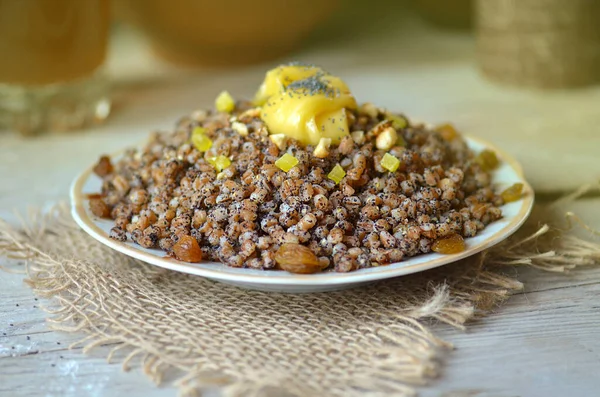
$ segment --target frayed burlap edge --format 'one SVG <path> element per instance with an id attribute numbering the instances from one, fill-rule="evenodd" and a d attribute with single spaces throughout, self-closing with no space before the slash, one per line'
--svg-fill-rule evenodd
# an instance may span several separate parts
<path id="1" fill-rule="evenodd" d="M 501 244 L 477 256 L 453 265 L 352 290 L 325 294 L 287 295 L 248 291 L 152 267 L 113 252 L 85 235 L 71 220 L 66 207 L 62 206 L 43 216 L 36 212 L 20 230 L 0 222 L 0 252 L 10 258 L 25 261 L 26 283 L 40 296 L 52 299 L 54 306 L 48 309 L 50 326 L 57 330 L 87 334 L 76 346 L 83 346 L 84 353 L 100 345 L 113 345 L 108 357 L 109 362 L 119 356 L 125 370 L 136 363 L 158 384 L 168 370 L 176 369 L 183 372 L 177 383 L 183 395 L 194 395 L 207 386 L 220 385 L 225 396 L 261 396 L 271 389 L 297 396 L 414 395 L 416 386 L 439 374 L 444 351 L 452 348 L 450 344 L 436 337 L 428 328 L 432 321 L 443 322 L 462 329 L 467 321 L 483 314 L 523 287 L 522 283 L 506 274 L 508 267 L 529 266 L 547 271 L 566 272 L 580 266 L 596 265 L 600 260 L 600 247 L 532 218 L 517 234 Z M 538 208 L 535 213 L 543 219 L 550 220 L 549 208 Z M 572 222 L 581 222 L 573 213 L 566 216 Z"/>

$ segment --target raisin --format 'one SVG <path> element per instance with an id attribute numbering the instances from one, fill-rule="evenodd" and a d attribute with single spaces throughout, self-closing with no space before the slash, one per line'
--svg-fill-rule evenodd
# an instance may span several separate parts
<path id="1" fill-rule="evenodd" d="M 276 253 L 275 258 L 276 261 L 282 269 L 292 273 L 305 274 L 315 273 L 323 269 L 317 257 L 310 248 L 299 244 L 287 243 L 281 246 Z"/>
<path id="2" fill-rule="evenodd" d="M 479 153 L 475 159 L 475 160 L 481 167 L 483 171 L 490 171 L 494 169 L 499 165 L 499 161 L 495 153 L 495 152 L 486 149 Z"/>
<path id="3" fill-rule="evenodd" d="M 103 177 L 113 172 L 113 166 L 108 156 L 101 156 L 97 164 L 93 167 L 93 172 L 100 177 Z"/>
<path id="4" fill-rule="evenodd" d="M 463 251 L 467 248 L 464 240 L 462 236 L 458 234 L 453 234 L 441 239 L 436 240 L 431 247 L 432 251 L 442 254 L 455 254 Z"/>
<path id="5" fill-rule="evenodd" d="M 445 141 L 451 141 L 455 139 L 459 136 L 459 134 L 453 125 L 449 124 L 445 124 L 437 127 L 436 130 L 441 136 Z"/>
<path id="6" fill-rule="evenodd" d="M 506 203 L 513 202 L 518 200 L 522 197 L 524 185 L 521 183 L 516 183 L 506 189 L 501 193 L 501 197 L 505 204 Z"/>
<path id="7" fill-rule="evenodd" d="M 94 198 L 89 201 L 90 210 L 91 210 L 93 214 L 101 218 L 110 218 L 111 212 L 111 210 L 109 206 L 102 199 L 98 198 Z"/>
<path id="8" fill-rule="evenodd" d="M 178 241 L 172 248 L 174 254 L 177 259 L 182 261 L 194 263 L 202 261 L 202 252 L 198 243 L 196 239 L 189 235 L 185 235 L 180 237 Z"/>

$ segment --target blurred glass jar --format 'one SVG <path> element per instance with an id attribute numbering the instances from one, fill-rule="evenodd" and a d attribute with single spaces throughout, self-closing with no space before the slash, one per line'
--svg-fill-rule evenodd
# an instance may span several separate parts
<path id="1" fill-rule="evenodd" d="M 339 5 L 339 0 L 218 0 L 114 0 L 115 12 L 117 16 L 141 29 L 150 39 L 155 50 L 162 57 L 174 62 L 193 65 L 236 65 L 254 63 L 278 57 L 290 51 L 318 25 L 333 13 Z"/>
<path id="2" fill-rule="evenodd" d="M 473 0 L 415 0 L 414 3 L 416 8 L 420 15 L 430 22 L 440 27 L 446 28 L 461 29 L 471 28 L 472 22 L 472 16 Z"/>
<path id="3" fill-rule="evenodd" d="M 110 109 L 106 82 L 101 70 L 106 54 L 109 20 L 109 0 L 0 0 L 0 53 L 2 57 L 0 64 L 0 122 L 10 129 L 15 129 L 27 135 L 44 131 L 69 130 L 79 128 L 89 123 L 102 120 L 108 116 Z"/>

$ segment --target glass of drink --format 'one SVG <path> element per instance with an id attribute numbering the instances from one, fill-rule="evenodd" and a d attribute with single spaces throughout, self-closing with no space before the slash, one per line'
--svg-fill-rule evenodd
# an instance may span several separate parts
<path id="1" fill-rule="evenodd" d="M 108 95 L 107 84 L 102 68 L 106 56 L 109 22 L 109 0 L 0 0 L 0 53 L 2 57 L 0 64 L 0 124 L 5 128 L 17 130 L 26 135 L 47 131 L 61 131 L 81 128 L 87 124 L 104 120 L 110 112 L 110 101 Z"/>

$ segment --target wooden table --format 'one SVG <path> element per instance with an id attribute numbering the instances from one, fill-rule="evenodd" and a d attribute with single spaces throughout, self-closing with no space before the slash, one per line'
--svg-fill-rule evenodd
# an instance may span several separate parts
<path id="1" fill-rule="evenodd" d="M 445 35 L 425 29 L 418 42 L 403 35 L 424 28 L 414 21 L 401 24 L 387 16 L 380 23 L 383 30 L 371 29 L 357 40 L 321 43 L 295 57 L 322 65 L 344 77 L 360 101 L 367 100 L 435 122 L 454 120 L 461 130 L 491 140 L 520 159 L 531 182 L 541 192 L 565 191 L 600 176 L 600 136 L 599 87 L 560 94 L 520 92 L 490 85 L 479 78 L 473 66 L 472 38 L 464 34 Z M 567 275 L 545 273 L 530 269 L 518 269 L 518 276 L 527 287 L 488 317 L 472 323 L 465 333 L 442 325 L 433 326 L 436 333 L 457 346 L 449 356 L 443 377 L 421 390 L 423 396 L 599 396 L 600 341 L 599 332 L 600 270 L 576 271 Z M 39 206 L 65 199 L 71 179 L 99 155 L 139 141 L 153 128 L 168 128 L 178 116 L 194 108 L 210 106 L 215 95 L 224 87 L 238 97 L 251 95 L 269 64 L 238 70 L 189 72 L 155 62 L 135 35 L 123 32 L 112 51 L 109 69 L 115 80 L 115 110 L 108 124 L 83 133 L 26 140 L 7 133 L 0 137 L 0 217 L 16 222 L 12 209 L 23 211 L 29 206 Z M 22 275 L 0 273 L 0 396 L 55 396 L 74 397 L 119 396 L 176 396 L 176 390 L 169 386 L 155 388 L 137 369 L 126 375 L 119 366 L 106 364 L 102 348 L 88 356 L 67 348 L 79 336 L 49 331 L 39 302 L 22 282 Z M 600 198 L 579 199 L 571 208 L 600 230 Z"/>

